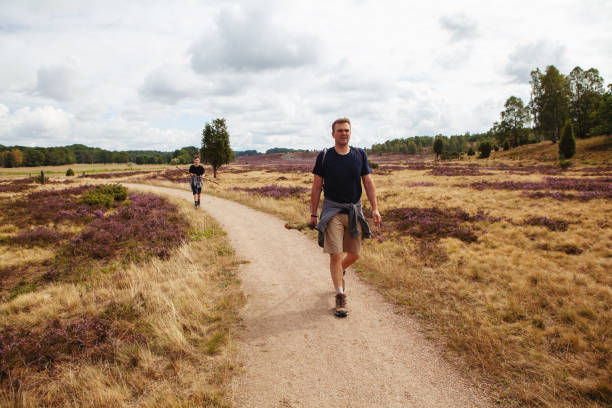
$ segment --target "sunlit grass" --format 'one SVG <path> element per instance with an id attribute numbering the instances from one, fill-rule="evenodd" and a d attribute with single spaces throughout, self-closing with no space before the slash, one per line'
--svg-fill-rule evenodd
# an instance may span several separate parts
<path id="1" fill-rule="evenodd" d="M 235 272 L 238 262 L 231 250 L 218 252 L 218 248 L 230 248 L 221 229 L 211 218 L 199 211 L 198 217 L 192 217 L 193 208 L 182 200 L 175 200 L 180 215 L 191 221 L 190 231 L 200 239 L 190 241 L 173 251 L 167 259 L 154 258 L 134 264 L 92 271 L 91 277 L 81 282 L 51 281 L 30 292 L 25 292 L 0 304 L 0 327 L 27 330 L 33 338 L 46 335 L 48 347 L 54 347 L 54 339 L 46 328 L 56 324 L 78 327 L 79 322 L 104 322 L 110 341 L 105 353 L 86 354 L 87 349 L 71 349 L 73 353 L 54 360 L 43 371 L 36 361 L 28 359 L 7 377 L 4 372 L 0 396 L 0 406 L 224 406 L 227 382 L 234 372 L 232 330 L 237 318 L 237 310 L 244 301 Z M 21 249 L 27 262 L 34 262 L 32 254 Z M 15 234 L 15 228 L 4 228 L 6 234 Z M 8 253 L 1 253 L 0 259 L 4 265 Z"/>
<path id="2" fill-rule="evenodd" d="M 421 321 L 429 336 L 447 350 L 446 355 L 476 380 L 486 379 L 502 406 L 581 406 L 588 407 L 605 406 L 611 402 L 612 354 L 612 230 L 608 214 L 612 213 L 612 201 L 604 198 L 562 201 L 551 198 L 528 198 L 519 190 L 475 190 L 471 183 L 512 181 L 535 183 L 544 181 L 557 168 L 532 167 L 515 162 L 492 159 L 469 162 L 492 167 L 474 175 L 436 176 L 428 170 L 400 170 L 373 172 L 384 222 L 379 240 L 367 241 L 356 269 L 362 278 L 376 285 L 387 298 Z M 236 165 L 237 173 L 229 169 L 219 172 L 218 185 L 205 184 L 205 192 L 237 201 L 280 217 L 292 225 L 307 222 L 309 212 L 309 193 L 294 198 L 272 198 L 233 189 L 236 185 L 257 188 L 273 185 L 310 187 L 312 175 L 307 172 L 248 171 L 248 165 Z M 460 209 L 470 215 L 485 214 L 488 218 L 456 224 L 472 229 L 478 239 L 471 243 L 451 237 L 434 238 L 430 241 L 400 233 L 388 212 L 398 208 Z M 558 178 L 594 177 L 577 169 L 567 174 L 553 175 Z M 598 163 L 608 163 L 605 153 L 587 159 Z M 369 206 L 364 194 L 364 206 L 367 214 Z M 511 167 L 497 169 L 499 162 Z M 465 162 L 452 162 L 453 166 L 463 166 Z M 165 182 L 176 187 L 183 184 Z"/>

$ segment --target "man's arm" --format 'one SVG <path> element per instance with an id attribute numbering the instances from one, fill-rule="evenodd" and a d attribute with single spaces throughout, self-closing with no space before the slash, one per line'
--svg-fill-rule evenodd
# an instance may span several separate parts
<path id="1" fill-rule="evenodd" d="M 317 218 L 316 216 L 320 199 L 320 195 L 322 190 L 323 178 L 315 174 L 311 191 L 311 200 L 310 207 L 311 213 L 309 224 L 317 224 Z M 315 217 L 311 216 L 315 214 Z"/>
<path id="2" fill-rule="evenodd" d="M 372 213 L 373 219 L 375 224 L 380 224 L 381 220 L 381 216 L 378 209 L 377 204 L 376 191 L 374 183 L 371 174 L 365 174 L 362 178 L 367 197 L 369 201 L 372 208 Z"/>

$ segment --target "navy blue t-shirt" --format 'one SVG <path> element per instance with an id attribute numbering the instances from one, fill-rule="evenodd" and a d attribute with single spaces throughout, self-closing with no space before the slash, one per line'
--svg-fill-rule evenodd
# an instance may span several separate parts
<path id="1" fill-rule="evenodd" d="M 361 176 L 372 173 L 368 165 L 367 156 L 364 150 L 351 147 L 349 152 L 345 155 L 339 155 L 333 147 L 328 149 L 325 155 L 324 163 L 322 165 L 323 151 L 318 154 L 312 173 L 321 177 L 324 179 L 323 190 L 324 188 L 324 196 L 329 199 L 341 203 L 355 203 L 359 201 L 362 195 Z"/>

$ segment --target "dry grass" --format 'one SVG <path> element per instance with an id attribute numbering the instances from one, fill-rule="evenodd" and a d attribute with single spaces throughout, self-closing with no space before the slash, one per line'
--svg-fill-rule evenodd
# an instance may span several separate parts
<path id="1" fill-rule="evenodd" d="M 586 139 L 577 139 L 577 149 L 575 157 L 571 159 L 577 163 L 587 165 L 602 165 L 607 166 L 612 165 L 612 136 L 599 136 Z M 558 144 L 553 144 L 549 141 L 539 143 L 521 146 L 517 148 L 506 151 L 493 152 L 493 156 L 497 159 L 513 159 L 518 160 L 525 159 L 532 160 L 554 162 L 558 160 Z"/>
<path id="2" fill-rule="evenodd" d="M 612 212 L 612 202 L 606 198 L 583 202 L 525 198 L 520 191 L 496 190 L 473 190 L 468 184 L 478 181 L 540 181 L 545 176 L 540 174 L 519 175 L 497 170 L 486 176 L 435 177 L 423 169 L 374 173 L 382 213 L 395 208 L 459 208 L 473 215 L 480 211 L 491 217 L 503 217 L 501 221 L 482 220 L 467 224 L 474 230 L 478 238 L 477 242 L 467 243 L 454 238 L 443 238 L 427 246 L 420 239 L 399 234 L 394 223 L 387 218 L 381 241 L 372 240 L 365 244 L 362 259 L 356 268 L 364 279 L 374 284 L 392 301 L 402 306 L 405 311 L 419 318 L 433 340 L 445 346 L 448 357 L 476 380 L 486 381 L 502 406 L 565 407 L 600 407 L 612 404 L 612 243 L 612 231 L 609 216 Z M 259 197 L 233 190 L 234 186 L 260 187 L 273 184 L 309 187 L 313 176 L 307 172 L 281 173 L 266 171 L 248 171 L 248 166 L 234 166 L 219 173 L 218 185 L 205 185 L 205 192 L 237 201 L 278 216 L 290 223 L 304 223 L 309 213 L 308 193 L 298 199 L 279 199 Z M 578 159 L 610 164 L 610 153 L 600 147 L 607 139 L 579 141 Z M 525 225 L 530 217 L 547 217 L 570 222 L 566 231 L 552 231 L 543 226 Z M 433 186 L 409 186 L 418 182 L 433 183 Z M 495 159 L 477 163 L 498 164 Z M 580 173 L 572 173 L 569 177 L 581 177 Z"/>
<path id="3" fill-rule="evenodd" d="M 173 166 L 157 164 L 147 164 L 139 165 L 131 163 L 129 164 L 124 163 L 104 164 L 96 163 L 94 164 L 71 164 L 56 166 L 24 167 L 4 168 L 0 169 L 0 175 L 8 176 L 13 175 L 26 175 L 30 174 L 33 176 L 39 175 L 41 170 L 50 174 L 58 174 L 65 175 L 66 171 L 71 168 L 75 173 L 76 177 L 84 172 L 89 173 L 94 173 L 116 171 L 158 170 L 168 168 Z"/>
<path id="4" fill-rule="evenodd" d="M 65 321 L 81 316 L 99 316 L 113 322 L 114 329 L 137 334 L 141 340 L 134 342 L 114 341 L 112 358 L 101 360 L 78 358 L 63 359 L 43 371 L 28 365 L 4 381 L 0 397 L 0 406 L 88 406 L 93 407 L 124 406 L 179 407 L 195 406 L 218 407 L 225 406 L 225 387 L 235 368 L 233 358 L 232 327 L 236 322 L 237 310 L 245 301 L 234 273 L 239 262 L 228 247 L 223 232 L 211 218 L 200 213 L 198 217 L 189 217 L 193 222 L 192 240 L 178 250 L 167 260 L 154 259 L 141 265 L 134 265 L 80 284 L 52 283 L 30 293 L 26 293 L 0 305 L 0 326 L 5 327 L 26 327 L 34 332 L 54 320 Z M 174 202 L 186 216 L 193 211 L 184 200 Z"/>

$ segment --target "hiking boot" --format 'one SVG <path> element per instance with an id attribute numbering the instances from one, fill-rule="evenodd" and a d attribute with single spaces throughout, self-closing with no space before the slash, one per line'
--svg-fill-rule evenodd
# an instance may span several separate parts
<path id="1" fill-rule="evenodd" d="M 341 293 L 343 294 L 337 293 L 335 299 L 336 301 L 335 316 L 340 317 L 346 317 L 348 313 L 348 311 L 346 307 L 346 294 Z"/>

